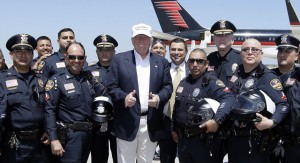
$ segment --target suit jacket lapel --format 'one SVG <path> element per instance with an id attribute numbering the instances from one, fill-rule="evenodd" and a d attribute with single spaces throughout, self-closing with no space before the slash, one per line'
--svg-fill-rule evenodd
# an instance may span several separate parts
<path id="1" fill-rule="evenodd" d="M 152 92 L 155 91 L 155 86 L 156 86 L 155 84 L 157 81 L 156 82 L 157 78 L 156 80 L 157 76 L 159 67 L 157 66 L 160 66 L 156 63 L 159 61 L 155 60 L 158 58 L 153 57 L 153 55 L 154 54 L 150 53 L 150 79 L 149 83 L 150 81 L 149 91 L 153 93 L 158 93 L 156 92 Z"/>
<path id="2" fill-rule="evenodd" d="M 132 87 L 133 85 L 134 90 L 136 90 L 136 92 L 137 96 L 135 97 L 139 97 L 138 81 L 137 79 L 136 64 L 135 60 L 134 51 L 132 50 L 130 54 L 128 54 L 126 58 L 126 62 L 125 62 L 128 72 L 129 76 L 130 76 Z M 129 82 L 128 84 L 130 84 Z"/>

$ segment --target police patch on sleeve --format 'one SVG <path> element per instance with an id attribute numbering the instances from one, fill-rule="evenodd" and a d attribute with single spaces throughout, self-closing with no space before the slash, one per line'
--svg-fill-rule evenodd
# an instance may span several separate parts
<path id="1" fill-rule="evenodd" d="M 221 87 L 225 87 L 225 84 L 220 80 L 216 80 L 216 84 Z"/>
<path id="2" fill-rule="evenodd" d="M 39 86 L 43 88 L 44 87 L 44 83 L 43 80 L 39 79 L 38 78 L 38 82 Z"/>
<path id="3" fill-rule="evenodd" d="M 280 79 L 272 79 L 270 83 L 270 84 L 274 89 L 278 90 L 282 90 L 282 85 L 280 81 L 278 80 Z"/>
<path id="4" fill-rule="evenodd" d="M 52 80 L 48 80 L 47 84 L 46 82 L 45 90 L 48 91 L 52 89 L 54 85 L 54 81 Z"/>

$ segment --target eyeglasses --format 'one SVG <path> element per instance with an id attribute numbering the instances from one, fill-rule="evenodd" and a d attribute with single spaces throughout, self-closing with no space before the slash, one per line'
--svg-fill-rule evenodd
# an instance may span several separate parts
<path id="1" fill-rule="evenodd" d="M 289 53 L 287 54 L 292 53 L 293 50 L 296 50 L 297 53 L 297 49 L 290 47 L 278 47 L 277 49 L 279 53 L 284 53 L 282 52 L 287 53 Z"/>
<path id="2" fill-rule="evenodd" d="M 190 58 L 189 60 L 188 58 L 188 63 L 193 64 L 196 62 L 198 65 L 201 64 L 203 64 L 207 61 L 203 59 L 194 59 Z"/>
<path id="3" fill-rule="evenodd" d="M 263 50 L 253 47 L 244 47 L 246 48 L 242 48 L 241 51 L 245 53 L 250 53 L 250 50 L 253 54 L 257 54 L 261 51 Z"/>
<path id="4" fill-rule="evenodd" d="M 69 55 L 67 56 L 69 60 L 76 60 L 77 59 L 81 61 L 84 60 L 85 56 L 79 56 L 73 55 Z"/>

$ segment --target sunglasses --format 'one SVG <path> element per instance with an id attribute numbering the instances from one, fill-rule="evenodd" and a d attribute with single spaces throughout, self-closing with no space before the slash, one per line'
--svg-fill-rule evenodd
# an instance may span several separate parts
<path id="1" fill-rule="evenodd" d="M 188 59 L 188 63 L 193 64 L 196 62 L 198 65 L 201 64 L 202 64 L 207 61 L 203 59 L 194 59 L 190 58 L 192 59 Z"/>
<path id="2" fill-rule="evenodd" d="M 250 50 L 253 54 L 257 54 L 261 51 L 263 50 L 253 47 L 244 47 L 246 48 L 242 48 L 241 51 L 245 53 L 250 53 Z"/>
<path id="3" fill-rule="evenodd" d="M 67 56 L 69 60 L 76 60 L 76 59 L 81 61 L 84 60 L 85 56 L 79 56 L 73 55 L 69 55 Z"/>

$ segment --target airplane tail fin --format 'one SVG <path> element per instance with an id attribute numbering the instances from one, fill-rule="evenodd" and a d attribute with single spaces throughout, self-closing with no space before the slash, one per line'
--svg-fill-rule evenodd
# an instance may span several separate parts
<path id="1" fill-rule="evenodd" d="M 300 32 L 300 22 L 298 17 L 290 1 L 291 0 L 285 0 L 288 14 L 291 27 L 292 33 L 293 35 L 297 35 L 299 38 Z"/>
<path id="2" fill-rule="evenodd" d="M 205 29 L 196 22 L 190 15 L 177 1 L 178 0 L 151 0 L 154 8 L 161 27 L 163 32 L 167 33 L 170 32 L 174 32 L 185 31 L 194 30 Z"/>

